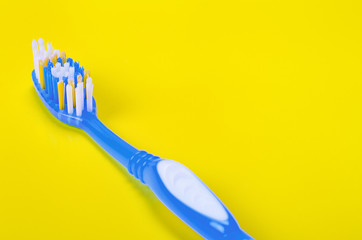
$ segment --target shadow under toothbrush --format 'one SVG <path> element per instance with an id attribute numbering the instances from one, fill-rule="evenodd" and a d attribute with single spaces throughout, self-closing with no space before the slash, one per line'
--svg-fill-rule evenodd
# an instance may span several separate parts
<path id="1" fill-rule="evenodd" d="M 142 198 L 145 203 L 149 205 L 155 217 L 162 225 L 166 226 L 164 230 L 171 232 L 176 238 L 181 240 L 188 239 L 204 239 L 195 232 L 185 224 L 163 205 L 148 187 L 142 183 L 134 177 L 128 173 L 128 171 L 112 157 L 91 138 L 87 133 L 80 129 L 63 123 L 59 124 L 59 120 L 57 119 L 51 114 L 38 97 L 36 91 L 32 95 L 36 98 L 40 105 L 40 109 L 45 109 L 41 111 L 58 127 L 62 127 L 64 130 L 75 131 L 79 134 L 90 140 L 91 144 L 101 152 L 105 157 L 109 159 L 112 164 L 117 168 L 122 175 L 125 175 L 129 182 L 131 182 L 144 198 Z M 34 91 L 33 87 L 31 90 Z"/>

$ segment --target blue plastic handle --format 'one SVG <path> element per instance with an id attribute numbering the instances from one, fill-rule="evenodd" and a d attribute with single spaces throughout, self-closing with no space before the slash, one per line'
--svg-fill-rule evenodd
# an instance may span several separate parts
<path id="1" fill-rule="evenodd" d="M 91 114 L 83 117 L 83 120 L 79 127 L 86 131 L 98 144 L 126 168 L 133 175 L 143 183 L 149 186 L 156 196 L 176 215 L 198 233 L 206 239 L 211 240 L 223 239 L 238 240 L 251 240 L 253 238 L 240 228 L 235 219 L 230 212 L 211 190 L 194 174 L 187 168 L 181 164 L 171 160 L 162 159 L 146 152 L 138 150 L 120 138 L 99 121 L 95 115 Z"/>

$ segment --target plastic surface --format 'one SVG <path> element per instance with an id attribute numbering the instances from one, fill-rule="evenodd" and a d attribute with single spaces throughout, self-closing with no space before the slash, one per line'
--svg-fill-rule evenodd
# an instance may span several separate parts
<path id="1" fill-rule="evenodd" d="M 120 138 L 99 121 L 96 115 L 96 105 L 93 98 L 93 110 L 89 112 L 83 109 L 82 116 L 77 117 L 75 111 L 71 114 L 67 114 L 67 106 L 65 102 L 65 110 L 59 110 L 59 106 L 53 101 L 55 93 L 52 91 L 47 92 L 45 89 L 41 89 L 36 77 L 34 70 L 32 73 L 33 82 L 36 90 L 43 103 L 54 116 L 62 122 L 82 129 L 88 133 L 99 145 L 120 163 L 127 168 L 129 172 L 142 182 L 148 185 L 155 194 L 171 211 L 202 236 L 207 239 L 231 239 L 246 240 L 253 239 L 239 227 L 235 219 L 230 212 L 209 188 L 194 174 L 188 169 L 181 164 L 170 160 L 165 160 L 144 151 L 140 151 L 135 148 Z M 79 68 L 78 63 L 74 62 L 76 71 L 85 71 Z"/>
<path id="2" fill-rule="evenodd" d="M 161 179 L 168 191 L 172 194 L 180 201 L 197 212 L 217 221 L 223 222 L 228 220 L 228 215 L 224 208 L 220 202 L 190 170 L 181 164 L 177 162 L 170 160 L 162 160 L 157 165 L 157 170 L 159 175 Z"/>

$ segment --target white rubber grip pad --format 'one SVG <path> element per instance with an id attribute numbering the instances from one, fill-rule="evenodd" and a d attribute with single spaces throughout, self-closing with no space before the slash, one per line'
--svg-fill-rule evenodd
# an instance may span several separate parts
<path id="1" fill-rule="evenodd" d="M 219 201 L 190 170 L 181 164 L 177 162 L 170 160 L 163 160 L 158 163 L 157 168 L 159 174 L 161 179 L 171 194 L 175 196 L 178 200 L 182 202 L 189 207 L 198 212 L 212 219 L 220 221 L 224 221 L 228 219 L 228 215 L 224 208 Z"/>

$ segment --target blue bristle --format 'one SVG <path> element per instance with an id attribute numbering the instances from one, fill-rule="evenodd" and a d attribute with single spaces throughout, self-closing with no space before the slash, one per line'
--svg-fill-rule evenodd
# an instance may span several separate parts
<path id="1" fill-rule="evenodd" d="M 80 69 L 80 73 L 82 77 L 83 80 L 84 78 L 84 67 L 83 67 L 81 68 Z"/>
<path id="2" fill-rule="evenodd" d="M 48 84 L 48 75 L 49 67 L 46 67 L 45 65 L 44 70 L 44 80 L 45 88 L 45 92 L 48 93 L 48 87 L 49 89 Z"/>
<path id="3" fill-rule="evenodd" d="M 51 78 L 51 69 L 52 68 L 48 67 L 47 74 L 47 81 L 46 79 L 47 83 L 47 87 L 46 87 L 48 95 L 49 95 L 50 98 L 52 94 L 50 93 L 52 93 Z"/>
<path id="4" fill-rule="evenodd" d="M 63 65 L 62 57 L 61 59 L 60 56 L 57 60 L 57 63 L 58 61 L 61 65 L 62 67 Z"/>
<path id="5" fill-rule="evenodd" d="M 59 80 L 59 78 L 52 76 L 52 80 L 53 92 L 53 100 L 56 104 L 58 100 L 58 93 L 57 84 Z"/>
<path id="6" fill-rule="evenodd" d="M 64 87 L 64 91 L 66 94 L 66 87 L 68 83 L 68 77 L 63 77 Z M 66 107 L 67 102 L 67 98 L 65 93 L 64 102 Z"/>
<path id="7" fill-rule="evenodd" d="M 69 66 L 72 67 L 74 66 L 73 61 L 73 59 L 71 58 L 67 58 L 67 62 L 71 65 Z"/>
<path id="8" fill-rule="evenodd" d="M 79 62 L 74 62 L 74 65 L 75 73 L 78 73 L 79 69 Z M 76 74 L 75 75 L 76 77 Z"/>
<path id="9" fill-rule="evenodd" d="M 50 60 L 48 63 L 48 69 L 49 69 L 47 73 L 48 74 L 47 79 L 47 85 L 48 83 L 47 91 L 49 92 L 47 92 L 50 99 L 53 99 L 53 93 L 52 78 L 51 69 L 53 66 L 53 64 Z"/>
<path id="10" fill-rule="evenodd" d="M 76 89 L 77 85 L 77 78 L 79 70 L 79 62 L 74 62 L 74 82 L 75 86 L 74 86 Z"/>

